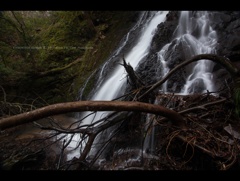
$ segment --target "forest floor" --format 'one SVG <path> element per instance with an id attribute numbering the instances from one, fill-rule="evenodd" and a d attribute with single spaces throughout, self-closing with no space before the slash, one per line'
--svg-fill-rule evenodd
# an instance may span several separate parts
<path id="1" fill-rule="evenodd" d="M 175 110 L 181 113 L 180 109 L 189 110 L 189 112 L 184 115 L 187 121 L 185 129 L 176 128 L 163 118 L 158 118 L 155 124 L 155 132 L 156 148 L 153 154 L 144 153 L 142 159 L 136 160 L 139 155 L 139 150 L 133 149 L 120 153 L 112 155 L 110 159 L 104 160 L 103 164 L 90 168 L 90 170 L 182 170 L 231 170 L 240 169 L 240 123 L 233 115 L 230 101 L 225 101 L 221 104 L 216 103 L 222 99 L 213 96 L 187 97 L 169 96 L 161 97 L 160 102 L 163 101 L 170 103 L 169 98 L 176 104 L 178 101 L 178 105 L 175 105 Z M 32 123 L 8 129 L 0 133 L 0 161 L 2 170 L 61 170 L 60 161 L 62 164 L 65 158 L 61 158 L 61 142 L 53 139 L 46 139 L 49 135 L 49 131 L 45 131 L 38 128 Z M 58 120 L 66 121 L 67 117 L 63 115 L 59 115 Z M 189 103 L 184 105 L 182 103 L 187 101 Z M 197 102 L 194 99 L 202 100 Z"/>

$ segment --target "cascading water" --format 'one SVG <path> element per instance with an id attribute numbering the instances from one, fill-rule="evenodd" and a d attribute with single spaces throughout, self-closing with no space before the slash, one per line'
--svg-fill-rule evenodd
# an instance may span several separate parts
<path id="1" fill-rule="evenodd" d="M 215 54 L 215 47 L 217 43 L 217 35 L 210 25 L 208 16 L 208 12 L 204 11 L 190 12 L 186 11 L 182 11 L 180 16 L 179 23 L 177 30 L 176 37 L 172 42 L 175 46 L 166 46 L 173 48 L 173 49 L 167 51 L 174 51 L 174 47 L 181 46 L 184 55 L 183 59 L 187 60 L 196 55 L 201 54 Z M 202 93 L 207 91 L 215 91 L 213 80 L 212 71 L 214 64 L 211 60 L 202 60 L 195 63 L 193 63 L 187 67 L 186 72 L 187 79 L 185 84 L 182 89 L 179 93 L 183 94 L 196 93 Z"/>
<path id="2" fill-rule="evenodd" d="M 141 34 L 139 39 L 136 44 L 125 56 L 126 62 L 130 62 L 131 66 L 135 69 L 140 61 L 148 54 L 148 50 L 151 43 L 152 38 L 155 32 L 153 31 L 156 29 L 157 25 L 164 21 L 168 12 L 169 11 L 162 11 L 158 12 L 145 12 L 143 14 L 150 13 L 149 18 L 145 19 L 141 16 L 139 21 L 137 25 L 139 26 Z M 92 97 L 91 100 L 112 100 L 116 98 L 123 92 L 126 87 L 126 77 L 125 70 L 122 65 L 117 64 L 117 65 L 111 73 L 108 79 L 103 82 L 101 80 L 101 86 L 98 86 L 98 89 Z M 98 112 L 89 116 L 83 120 L 82 125 L 87 125 L 94 122 L 99 119 L 105 117 L 110 112 Z M 80 134 L 75 134 L 69 147 L 75 148 L 79 139 L 80 139 Z M 68 159 L 79 156 L 79 150 L 74 150 L 76 151 L 68 153 Z M 128 39 L 129 34 L 128 33 L 126 40 L 121 47 L 121 49 L 125 46 Z M 121 50 L 119 49 L 114 56 L 119 56 Z M 89 114 L 91 112 L 86 112 L 80 117 L 84 117 Z M 138 28 L 135 25 L 134 29 Z M 103 68 L 106 66 L 104 64 Z"/>
<path id="3" fill-rule="evenodd" d="M 214 54 L 217 41 L 217 35 L 210 25 L 208 16 L 208 12 L 204 11 L 192 12 L 186 11 L 182 11 L 179 19 L 179 23 L 175 32 L 175 37 L 171 42 L 167 44 L 157 53 L 158 59 L 162 64 L 162 68 L 161 77 L 165 76 L 170 69 L 168 66 L 170 56 L 176 49 L 180 50 L 183 56 L 182 59 L 187 60 L 196 55 L 201 54 Z M 212 71 L 214 64 L 211 60 L 201 60 L 196 63 L 192 63 L 186 67 L 186 82 L 183 86 L 180 92 L 176 92 L 175 88 L 168 90 L 168 80 L 163 84 L 160 91 L 163 92 L 172 92 L 180 94 L 185 95 L 193 93 L 202 93 L 207 91 L 215 91 L 213 79 Z M 145 140 L 144 147 L 145 150 L 150 150 L 150 154 L 154 152 L 154 134 L 155 128 L 153 125 L 152 131 Z M 146 123 L 150 122 L 148 119 Z M 153 122 L 150 123 L 154 124 Z"/>
<path id="4" fill-rule="evenodd" d="M 91 97 L 89 98 L 94 100 L 94 97 L 98 97 L 96 93 L 99 92 L 94 90 L 98 90 L 106 80 L 106 78 L 110 76 L 111 72 L 109 72 L 109 67 L 107 66 L 116 60 L 113 59 L 116 59 L 124 49 L 129 42 L 130 36 L 134 31 L 138 30 L 145 21 L 147 14 L 146 12 L 141 13 L 139 19 L 137 22 L 130 30 L 124 38 L 122 42 L 112 55 L 103 65 L 100 69 L 100 71 L 96 85 L 93 91 L 91 92 L 95 92 L 93 96 L 89 96 Z M 82 95 L 85 88 L 87 84 L 90 79 L 95 73 L 95 71 L 94 71 L 85 83 L 85 84 L 79 92 L 79 100 L 82 100 Z M 105 100 L 104 97 L 103 100 Z"/>
<path id="5" fill-rule="evenodd" d="M 164 20 L 167 13 L 168 12 L 157 12 L 152 18 L 150 22 L 144 25 L 142 34 L 136 45 L 134 47 L 125 57 L 126 60 L 130 62 L 131 66 L 135 69 L 139 61 L 148 54 L 148 49 L 151 42 L 151 38 L 152 38 L 154 34 L 154 30 L 158 24 Z M 126 78 L 125 70 L 123 66 L 118 65 L 114 71 L 111 75 L 109 79 L 104 82 L 104 83 L 91 99 L 94 100 L 112 100 L 116 98 L 119 94 L 119 93 L 123 92 L 126 85 Z M 97 115 L 92 115 L 94 116 L 94 120 L 98 120 L 102 115 L 102 113 L 98 113 Z M 87 119 L 91 121 L 93 121 L 91 119 Z M 85 123 L 89 124 L 89 121 Z"/>
<path id="6" fill-rule="evenodd" d="M 186 42 L 189 42 L 189 46 L 196 47 L 193 53 L 192 52 L 193 55 L 202 54 L 207 54 L 209 53 L 214 54 L 215 52 L 215 48 L 217 41 L 217 37 L 216 33 L 209 24 L 208 12 L 198 12 L 197 15 L 197 28 L 199 28 L 200 34 L 200 36 L 195 38 L 190 35 L 189 37 L 189 35 L 193 29 L 193 28 L 186 32 L 184 38 L 186 37 Z M 210 91 L 215 91 L 215 89 L 213 81 L 212 71 L 214 64 L 212 61 L 208 60 L 202 60 L 195 63 L 192 73 L 189 75 L 182 91 L 183 94 L 192 93 L 197 92 L 196 87 L 201 86 L 202 88 L 200 93 L 207 90 Z M 188 17 L 189 12 L 183 12 L 181 16 L 183 20 L 187 15 Z"/>
<path id="7" fill-rule="evenodd" d="M 138 64 L 139 61 L 148 54 L 148 49 L 150 45 L 151 41 L 152 38 L 154 34 L 154 30 L 159 23 L 165 20 L 165 15 L 166 17 L 167 12 L 157 12 L 148 23 L 147 22 L 143 28 L 143 31 L 141 36 L 137 43 L 134 47 L 125 57 L 126 60 L 130 62 L 130 63 L 134 70 Z M 113 73 L 112 71 L 111 77 L 107 80 L 105 82 L 101 87 L 95 94 L 92 99 L 93 100 L 111 100 L 115 98 L 119 93 L 121 88 L 122 89 L 123 88 L 123 84 L 126 83 L 125 75 L 125 71 L 123 67 L 118 65 L 114 71 Z"/>
<path id="8" fill-rule="evenodd" d="M 181 50 L 182 60 L 186 60 L 198 54 L 210 53 L 215 54 L 215 47 L 217 40 L 216 32 L 211 28 L 208 17 L 208 13 L 200 11 L 198 12 L 194 12 L 182 11 L 179 19 L 179 23 L 172 41 L 164 46 L 157 54 L 158 60 L 162 65 L 159 77 L 164 77 L 172 67 L 169 66 L 171 62 L 169 60 L 173 52 L 177 50 Z M 210 91 L 214 91 L 214 84 L 212 81 L 212 74 L 211 74 L 214 64 L 208 60 L 201 60 L 196 63 L 192 63 L 186 66 L 185 72 L 185 84 L 181 85 L 181 90 L 177 92 L 173 85 L 170 91 L 168 83 L 170 82 L 165 82 L 160 91 L 167 92 L 172 92 L 182 94 L 201 93 L 207 90 Z M 151 16 L 144 19 L 144 12 L 142 15 L 136 26 L 132 29 L 140 28 L 141 34 L 138 41 L 133 47 L 125 56 L 126 61 L 130 63 L 133 68 L 136 69 L 140 61 L 149 54 L 149 48 L 157 25 L 164 21 L 168 12 L 164 11 L 165 12 L 151 12 Z M 126 76 L 124 68 L 121 65 L 117 64 L 112 72 L 110 72 L 105 80 L 103 75 L 108 64 L 112 58 L 110 58 L 104 65 L 102 68 L 100 78 L 97 85 L 98 88 L 94 95 L 89 99 L 94 100 L 112 100 L 118 97 L 126 89 Z M 151 150 L 150 153 L 154 153 L 154 128 L 153 126 L 152 133 L 147 135 L 144 144 L 144 150 Z M 90 115 L 81 125 L 87 125 L 109 114 L 109 112 L 100 112 Z M 113 57 L 119 56 L 127 43 L 129 34 L 128 34 L 124 42 L 115 53 Z M 70 145 L 72 147 L 76 147 L 76 142 L 80 139 L 80 135 L 76 133 Z M 68 159 L 79 156 L 79 150 L 68 155 Z M 83 117 L 89 114 L 91 112 L 86 112 L 81 116 Z M 154 121 L 146 120 L 147 123 L 152 122 Z"/>

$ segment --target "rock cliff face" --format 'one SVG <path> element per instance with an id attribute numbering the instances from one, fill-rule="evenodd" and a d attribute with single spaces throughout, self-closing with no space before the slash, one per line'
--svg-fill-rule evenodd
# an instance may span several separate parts
<path id="1" fill-rule="evenodd" d="M 226 57 L 239 68 L 240 68 L 240 36 L 240 12 L 238 11 L 215 11 L 210 13 L 211 25 L 215 31 L 216 30 L 218 38 L 218 43 L 216 49 L 216 54 L 221 56 L 225 56 Z M 218 79 L 217 83 L 220 87 L 223 82 L 230 84 L 229 83 L 231 82 L 231 78 L 224 68 L 219 66 L 220 65 L 216 65 L 214 68 L 214 74 Z"/>
<path id="2" fill-rule="evenodd" d="M 217 53 L 219 55 L 228 57 L 232 62 L 235 62 L 239 60 L 240 52 L 240 12 L 238 11 L 222 11 L 218 12 L 212 12 L 210 17 L 212 26 L 217 32 L 218 36 L 218 40 Z"/>
<path id="3" fill-rule="evenodd" d="M 240 68 L 240 60 L 239 62 L 240 54 L 240 12 L 234 11 L 209 11 L 209 17 L 210 21 L 209 22 L 211 26 L 217 33 L 217 37 L 216 54 L 222 56 L 226 57 L 238 67 Z M 166 21 L 158 25 L 156 34 L 154 35 L 149 55 L 145 59 L 140 62 L 137 72 L 143 81 L 147 84 L 151 84 L 161 79 L 159 75 L 160 70 L 155 68 L 161 66 L 157 60 L 157 52 L 159 52 L 164 45 L 172 41 L 177 27 L 180 15 L 180 11 L 170 11 L 167 16 Z M 231 82 L 231 78 L 227 71 L 222 67 L 220 65 L 216 64 L 213 69 L 213 74 L 215 81 L 217 89 L 219 89 L 225 84 Z M 172 76 L 168 81 L 168 90 L 174 92 L 179 92 L 186 78 L 185 72 L 188 70 L 182 68 L 179 73 Z M 175 48 L 175 50 L 171 54 L 167 55 L 167 66 L 171 69 L 183 61 L 190 58 L 185 56 L 181 46 Z"/>
<path id="4" fill-rule="evenodd" d="M 156 70 L 156 67 L 161 67 L 158 62 L 157 59 L 157 53 L 165 44 L 169 43 L 172 39 L 173 34 L 177 26 L 180 13 L 181 12 L 176 11 L 172 11 L 167 14 L 167 18 L 165 22 L 161 23 L 157 26 L 156 32 L 153 38 L 151 46 L 149 55 L 140 62 L 139 65 L 138 69 L 136 70 L 138 74 L 139 74 L 141 79 L 143 79 L 146 84 L 151 84 L 156 82 L 159 78 L 159 77 L 155 75 L 158 74 L 159 75 L 162 70 Z"/>

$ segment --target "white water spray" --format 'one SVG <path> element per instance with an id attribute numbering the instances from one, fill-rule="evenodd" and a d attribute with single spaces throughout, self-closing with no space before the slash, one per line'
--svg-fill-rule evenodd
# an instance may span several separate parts
<path id="1" fill-rule="evenodd" d="M 192 13 L 187 11 L 183 11 L 180 16 L 179 23 L 176 33 L 176 38 L 171 42 L 167 44 L 157 53 L 159 61 L 162 63 L 162 77 L 166 75 L 169 70 L 167 63 L 166 54 L 175 50 L 176 47 L 183 46 L 182 50 L 185 57 L 183 58 L 188 59 L 198 54 L 211 53 L 215 54 L 215 48 L 217 40 L 216 32 L 210 26 L 207 12 L 196 12 L 196 16 L 194 19 Z M 212 81 L 212 71 L 214 63 L 208 60 L 202 60 L 188 65 L 186 82 L 180 93 L 184 95 L 197 92 L 196 87 L 201 87 L 201 91 L 203 92 L 207 90 L 214 91 L 214 85 Z M 155 32 L 154 31 L 158 24 L 164 21 L 168 12 L 157 12 L 147 24 L 143 27 L 141 36 L 133 48 L 125 57 L 126 61 L 130 63 L 135 70 L 138 64 L 148 53 L 152 38 Z M 114 70 L 109 77 L 98 89 L 98 90 L 90 100 L 112 100 L 118 97 L 124 91 L 126 84 L 126 74 L 124 68 L 117 64 Z M 84 119 L 83 125 L 87 125 L 106 116 L 110 112 L 99 112 Z M 145 149 L 149 148 L 154 151 L 154 128 L 153 130 L 153 135 L 149 135 L 144 145 Z M 80 134 L 76 134 L 71 144 L 71 147 L 75 147 L 80 138 Z M 74 156 L 79 157 L 79 149 L 68 156 L 70 160 Z M 167 92 L 167 82 L 161 87 L 162 91 Z M 86 112 L 82 117 L 85 116 L 91 112 Z M 120 48 L 122 49 L 125 46 L 126 42 Z M 128 35 L 125 39 L 128 40 Z M 117 51 L 118 54 L 121 51 Z"/>
<path id="2" fill-rule="evenodd" d="M 171 42 L 167 44 L 159 51 L 158 55 L 159 59 L 162 63 L 164 73 L 168 73 L 169 69 L 166 65 L 166 60 L 165 54 L 168 52 L 174 52 L 175 48 L 181 46 L 183 55 L 185 56 L 184 59 L 187 60 L 198 54 L 215 54 L 215 47 L 217 43 L 217 34 L 212 28 L 209 23 L 208 13 L 205 11 L 200 11 L 196 12 L 196 17 L 193 17 L 192 12 L 186 11 L 182 11 L 180 16 L 179 23 L 177 29 L 176 38 Z M 186 82 L 183 88 L 180 93 L 181 94 L 185 95 L 198 92 L 198 93 L 202 93 L 208 91 L 215 91 L 215 87 L 213 82 L 213 78 L 212 71 L 214 64 L 211 60 L 201 60 L 187 66 L 187 77 Z M 162 87 L 162 92 L 167 92 L 167 83 L 166 81 Z"/>
<path id="3" fill-rule="evenodd" d="M 135 69 L 140 61 L 148 54 L 148 50 L 153 36 L 154 35 L 154 31 L 158 24 L 164 21 L 167 13 L 167 11 L 163 11 L 165 12 L 157 12 L 149 22 L 145 25 L 141 35 L 140 38 L 137 43 L 133 48 L 125 57 L 126 61 L 130 63 L 133 68 L 134 69 Z M 114 99 L 124 90 L 126 82 L 126 75 L 124 67 L 120 65 L 117 65 L 115 69 L 111 74 L 110 78 L 105 81 L 91 99 L 92 100 L 112 100 Z M 103 114 L 108 114 L 105 112 L 99 112 L 95 115 L 93 115 L 86 119 L 83 124 L 88 124 L 103 117 Z M 84 116 L 90 113 L 88 111 Z"/>
<path id="4" fill-rule="evenodd" d="M 202 11 L 196 12 L 196 18 L 193 18 L 193 13 L 186 11 L 182 11 L 179 20 L 179 22 L 176 33 L 176 38 L 171 42 L 165 45 L 158 53 L 158 60 L 162 63 L 162 68 L 161 77 L 163 77 L 169 72 L 169 68 L 167 65 L 168 60 L 166 55 L 172 54 L 171 52 L 175 51 L 176 47 L 182 46 L 183 55 L 185 55 L 185 59 L 187 60 L 198 54 L 214 54 L 217 41 L 217 37 L 216 33 L 212 28 L 209 23 L 208 13 L 206 11 Z M 215 91 L 215 87 L 213 82 L 213 78 L 212 71 L 214 64 L 211 60 L 201 60 L 195 63 L 191 63 L 188 67 L 187 72 L 188 74 L 185 85 L 179 94 L 185 95 L 193 93 L 202 93 L 208 91 Z M 153 127 L 151 132 L 145 141 L 144 146 L 144 151 L 150 150 L 150 153 L 154 153 L 154 145 L 155 141 L 154 138 L 154 134 L 155 128 Z M 161 87 L 160 91 L 164 92 L 168 92 L 167 84 L 167 80 Z M 147 123 L 150 121 L 147 119 Z"/>
<path id="5" fill-rule="evenodd" d="M 185 43 L 190 47 L 188 51 L 189 51 L 189 58 L 196 55 L 201 54 L 215 54 L 215 48 L 217 41 L 217 34 L 212 28 L 209 23 L 209 19 L 207 11 L 200 11 L 196 13 L 197 17 L 195 23 L 192 19 L 189 12 L 182 11 L 179 23 L 178 39 Z M 190 73 L 182 90 L 181 93 L 186 94 L 198 92 L 197 88 L 200 86 L 202 90 L 201 93 L 208 91 L 215 91 L 215 87 L 213 82 L 213 78 L 212 71 L 214 64 L 211 60 L 201 60 L 192 64 L 193 68 L 191 73 Z M 188 26 L 185 30 L 182 26 L 184 21 L 189 21 Z M 200 32 L 198 37 L 194 37 L 193 33 L 196 29 Z"/>
<path id="6" fill-rule="evenodd" d="M 126 61 L 130 63 L 134 70 L 138 64 L 148 53 L 149 48 L 154 34 L 158 24 L 165 21 L 168 11 L 162 11 L 160 12 L 150 12 L 153 13 L 151 17 L 144 25 L 139 39 L 134 47 L 129 52 L 125 57 Z M 90 100 L 112 100 L 116 98 L 122 91 L 123 93 L 126 86 L 126 75 L 125 70 L 122 66 L 117 64 L 114 70 L 109 77 L 101 86 L 93 96 Z M 108 112 L 99 112 L 91 115 L 87 118 L 83 120 L 82 125 L 87 125 L 92 123 L 104 117 L 110 113 Z M 75 134 L 71 143 L 69 147 L 75 148 L 77 144 L 80 139 L 80 134 Z M 79 157 L 80 155 L 79 150 L 76 150 L 68 154 L 68 160 L 74 157 Z M 84 117 L 92 112 L 87 112 L 81 117 Z"/>

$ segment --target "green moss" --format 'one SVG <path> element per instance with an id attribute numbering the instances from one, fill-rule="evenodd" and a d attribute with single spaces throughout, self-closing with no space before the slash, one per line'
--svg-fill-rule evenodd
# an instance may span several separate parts
<path id="1" fill-rule="evenodd" d="M 8 77 L 14 74 L 14 71 L 9 67 L 4 66 L 6 65 L 0 64 L 0 65 L 0 76 L 3 77 Z"/>
<path id="2" fill-rule="evenodd" d="M 42 12 L 32 12 L 25 16 L 28 12 L 24 12 L 25 29 L 29 45 L 34 48 L 30 50 L 20 49 L 12 49 L 12 47 L 25 46 L 22 35 L 17 32 L 16 28 L 10 26 L 3 22 L 0 31 L 4 32 L 3 40 L 9 40 L 6 45 L 4 43 L 4 50 L 0 51 L 6 65 L 2 63 L 0 66 L 1 75 L 6 76 L 2 83 L 7 89 L 8 94 L 15 95 L 15 101 L 20 97 L 26 97 L 32 104 L 32 100 L 41 99 L 49 104 L 59 102 L 72 101 L 76 100 L 77 94 L 80 88 L 91 74 L 108 59 L 110 55 L 117 47 L 120 41 L 129 30 L 133 22 L 129 21 L 137 12 L 91 11 L 89 11 L 87 16 L 80 11 L 66 12 L 68 11 L 50 12 L 50 16 Z M 35 78 L 30 75 L 36 72 L 44 72 L 49 70 L 63 67 L 79 58 L 82 61 L 67 69 L 52 75 L 40 78 Z M 89 81 L 83 93 L 86 97 L 93 87 L 95 82 L 94 75 Z M 17 14 L 21 17 L 21 12 Z"/>

